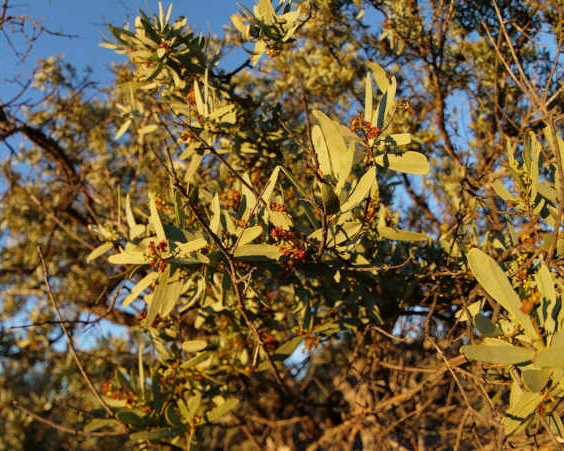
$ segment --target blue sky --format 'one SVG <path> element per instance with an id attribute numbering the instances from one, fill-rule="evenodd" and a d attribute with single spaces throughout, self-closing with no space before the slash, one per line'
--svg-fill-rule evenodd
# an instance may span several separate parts
<path id="1" fill-rule="evenodd" d="M 108 34 L 105 23 L 121 26 L 127 21 L 131 23 L 140 8 L 149 13 L 158 11 L 158 1 L 150 0 L 11 0 L 12 7 L 10 14 L 26 15 L 40 21 L 50 30 L 78 36 L 75 38 L 55 37 L 44 34 L 38 40 L 26 60 L 22 62 L 17 59 L 7 46 L 4 38 L 0 42 L 0 55 L 3 61 L 0 67 L 0 101 L 7 101 L 12 88 L 5 81 L 19 74 L 29 74 L 39 59 L 54 55 L 61 55 L 80 71 L 90 65 L 94 70 L 93 79 L 97 81 L 110 82 L 108 67 L 112 61 L 120 60 L 118 55 L 97 45 L 103 40 L 103 34 Z M 253 0 L 180 0 L 173 3 L 172 17 L 186 16 L 194 31 L 205 33 L 221 34 L 223 25 L 228 24 L 230 16 L 238 11 L 237 2 L 249 7 L 254 4 Z M 164 1 L 165 9 L 172 2 Z"/>

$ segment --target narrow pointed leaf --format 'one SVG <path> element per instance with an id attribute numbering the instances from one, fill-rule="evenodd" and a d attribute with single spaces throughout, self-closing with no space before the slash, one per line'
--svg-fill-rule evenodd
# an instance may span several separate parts
<path id="1" fill-rule="evenodd" d="M 499 344 L 489 344 L 467 345 L 461 347 L 460 352 L 467 356 L 470 359 L 495 364 L 520 364 L 532 361 L 535 356 L 535 351 L 527 348 L 516 346 L 506 343 L 500 341 Z"/>
<path id="2" fill-rule="evenodd" d="M 531 321 L 530 317 L 521 311 L 521 301 L 519 297 L 512 287 L 507 277 L 495 260 L 477 248 L 473 248 L 469 252 L 467 257 L 469 266 L 476 279 L 488 294 L 495 300 L 514 317 L 524 330 L 529 338 L 535 340 L 539 338 L 537 331 Z"/>
<path id="3" fill-rule="evenodd" d="M 96 259 L 110 250 L 114 247 L 113 243 L 109 242 L 106 242 L 96 248 L 90 252 L 86 259 L 86 262 L 89 263 L 94 260 Z"/>

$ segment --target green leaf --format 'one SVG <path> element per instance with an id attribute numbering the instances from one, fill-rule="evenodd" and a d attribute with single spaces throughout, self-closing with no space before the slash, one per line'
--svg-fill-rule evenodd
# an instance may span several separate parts
<path id="1" fill-rule="evenodd" d="M 127 425 L 131 426 L 135 429 L 140 429 L 146 426 L 146 422 L 143 417 L 138 414 L 138 411 L 131 409 L 123 409 L 115 413 L 117 419 L 123 423 Z"/>
<path id="2" fill-rule="evenodd" d="M 410 144 L 412 141 L 412 135 L 409 133 L 401 133 L 397 134 L 393 134 L 389 136 L 395 143 L 398 146 L 402 146 Z"/>
<path id="3" fill-rule="evenodd" d="M 372 165 L 359 180 L 352 192 L 350 196 L 341 206 L 340 211 L 343 213 L 348 211 L 352 209 L 358 205 L 367 197 L 376 181 L 376 168 Z"/>
<path id="4" fill-rule="evenodd" d="M 539 404 L 543 401 L 544 395 L 541 393 L 521 391 L 513 397 L 514 401 L 511 408 L 506 412 L 505 416 L 502 420 L 502 424 L 507 435 L 509 435 L 517 431 L 521 425 L 525 422 L 530 415 L 534 413 Z"/>
<path id="5" fill-rule="evenodd" d="M 476 279 L 488 294 L 504 308 L 510 315 L 516 319 L 530 339 L 535 341 L 540 338 L 532 322 L 530 317 L 521 311 L 521 302 L 519 297 L 512 287 L 507 277 L 496 261 L 477 248 L 473 248 L 469 252 L 467 257 L 469 266 Z"/>
<path id="6" fill-rule="evenodd" d="M 521 364 L 532 361 L 535 356 L 535 351 L 527 348 L 512 345 L 497 339 L 496 343 L 472 345 L 465 345 L 461 347 L 460 352 L 464 354 L 467 358 L 493 364 Z"/>
<path id="7" fill-rule="evenodd" d="M 126 306 L 138 298 L 140 294 L 154 282 L 158 277 L 160 273 L 154 272 L 149 272 L 146 276 L 141 279 L 134 287 L 126 298 L 122 301 L 122 306 Z"/>
<path id="8" fill-rule="evenodd" d="M 351 171 L 354 157 L 354 145 L 347 146 L 340 125 L 318 110 L 314 110 L 313 115 L 318 121 L 321 128 L 324 141 L 329 153 L 331 167 L 334 175 L 338 182 L 335 191 L 340 193 L 340 189 L 344 186 L 345 182 Z"/>
<path id="9" fill-rule="evenodd" d="M 373 90 L 370 73 L 367 73 L 365 79 L 365 105 L 364 120 L 367 122 L 371 122 L 372 118 L 373 110 L 373 94 L 372 90 Z"/>
<path id="10" fill-rule="evenodd" d="M 377 228 L 378 232 L 383 238 L 392 240 L 403 241 L 415 241 L 413 242 L 427 241 L 430 239 L 426 234 L 422 233 L 396 229 L 386 226 L 378 226 Z"/>
<path id="11" fill-rule="evenodd" d="M 367 66 L 369 67 L 372 72 L 377 85 L 381 92 L 386 92 L 390 85 L 386 71 L 378 64 L 373 62 L 367 62 Z"/>
<path id="12" fill-rule="evenodd" d="M 158 241 L 166 241 L 166 235 L 163 226 L 161 222 L 156 204 L 156 193 L 149 193 L 150 217 L 149 221 L 152 225 L 156 235 Z"/>
<path id="13" fill-rule="evenodd" d="M 276 350 L 272 358 L 277 361 L 283 361 L 293 354 L 304 338 L 298 335 L 290 339 L 283 344 L 278 348 Z"/>
<path id="14" fill-rule="evenodd" d="M 539 310 L 539 320 L 541 328 L 548 334 L 548 344 L 550 344 L 550 338 L 556 329 L 556 322 L 554 318 L 555 309 L 557 308 L 557 296 L 554 281 L 547 265 L 543 262 L 542 262 L 538 271 L 535 275 L 535 279 L 541 296 L 541 307 Z"/>
<path id="15" fill-rule="evenodd" d="M 185 257 L 190 256 L 190 254 L 201 249 L 207 247 L 208 243 L 205 238 L 199 237 L 185 243 L 176 243 L 177 247 L 178 255 L 180 257 Z"/>
<path id="16" fill-rule="evenodd" d="M 250 243 L 255 239 L 260 236 L 263 232 L 263 227 L 256 225 L 258 226 L 254 226 L 246 228 L 242 231 L 240 237 L 238 241 L 240 246 Z"/>
<path id="17" fill-rule="evenodd" d="M 500 179 L 493 181 L 492 187 L 498 196 L 505 201 L 509 201 L 516 202 L 517 198 L 508 190 Z"/>
<path id="18" fill-rule="evenodd" d="M 317 183 L 319 187 L 324 211 L 328 215 L 332 215 L 338 213 L 340 207 L 339 200 L 332 186 L 327 183 L 322 181 L 318 181 Z"/>
<path id="19" fill-rule="evenodd" d="M 267 244 L 247 244 L 237 247 L 234 252 L 234 257 L 246 260 L 254 261 L 277 260 L 281 255 L 281 253 L 278 246 Z"/>
<path id="20" fill-rule="evenodd" d="M 103 428 L 108 428 L 114 430 L 118 429 L 122 425 L 119 421 L 115 419 L 108 419 L 97 418 L 93 419 L 85 425 L 84 430 L 86 432 L 92 432 L 97 431 Z"/>
<path id="21" fill-rule="evenodd" d="M 217 420 L 236 408 L 239 404 L 239 400 L 236 398 L 229 398 L 221 404 L 215 407 L 206 414 L 206 418 L 208 422 L 212 422 Z"/>
<path id="22" fill-rule="evenodd" d="M 86 258 L 86 262 L 89 263 L 94 260 L 96 259 L 110 250 L 114 247 L 113 243 L 109 242 L 106 242 L 92 250 Z"/>
<path id="23" fill-rule="evenodd" d="M 150 261 L 145 252 L 137 246 L 130 243 L 127 243 L 124 249 L 120 253 L 112 255 L 108 257 L 108 261 L 113 264 L 148 264 Z"/>
<path id="24" fill-rule="evenodd" d="M 527 389 L 533 392 L 539 392 L 543 390 L 547 385 L 550 380 L 552 373 L 553 372 L 547 369 L 531 368 L 523 368 L 521 372 L 521 377 L 523 382 Z"/>
<path id="25" fill-rule="evenodd" d="M 180 271 L 171 269 L 171 265 L 167 265 L 166 269 L 160 274 L 157 280 L 157 284 L 149 303 L 149 307 L 145 321 L 146 326 L 150 327 L 158 314 L 165 319 L 175 306 L 182 292 L 183 284 L 179 276 Z"/>
<path id="26" fill-rule="evenodd" d="M 501 328 L 496 324 L 492 322 L 490 318 L 480 313 L 478 313 L 473 320 L 474 325 L 477 329 L 482 337 L 496 337 L 502 334 Z"/>
<path id="27" fill-rule="evenodd" d="M 560 344 L 561 345 L 554 345 L 547 348 L 541 350 L 537 352 L 537 356 L 534 360 L 534 364 L 539 367 L 544 368 L 564 368 L 564 345 Z"/>
<path id="28" fill-rule="evenodd" d="M 386 168 L 400 172 L 411 174 L 416 174 L 423 175 L 428 173 L 430 169 L 430 165 L 426 156 L 418 152 L 408 151 L 400 155 L 390 154 L 380 155 L 375 158 L 376 163 Z"/>
<path id="29" fill-rule="evenodd" d="M 182 350 L 186 352 L 198 352 L 204 350 L 207 346 L 208 345 L 207 341 L 203 340 L 190 340 L 188 341 L 184 341 L 182 344 Z"/>
<path id="30" fill-rule="evenodd" d="M 219 196 L 216 193 L 213 198 L 211 204 L 211 210 L 212 216 L 210 222 L 210 229 L 214 234 L 218 235 L 220 231 L 221 219 L 221 208 Z"/>

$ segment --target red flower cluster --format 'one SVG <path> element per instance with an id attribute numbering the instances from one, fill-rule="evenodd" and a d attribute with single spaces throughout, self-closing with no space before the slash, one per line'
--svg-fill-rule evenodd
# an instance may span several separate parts
<path id="1" fill-rule="evenodd" d="M 166 241 L 163 240 L 156 244 L 154 241 L 150 241 L 148 245 L 149 257 L 151 258 L 151 262 L 149 264 L 152 269 L 156 269 L 160 272 L 163 272 L 166 267 L 167 263 L 162 257 L 162 252 L 166 251 L 168 245 Z"/>
<path id="2" fill-rule="evenodd" d="M 287 258 L 288 263 L 300 262 L 301 263 L 305 262 L 307 258 L 307 254 L 301 234 L 297 231 L 287 230 L 280 226 L 278 226 L 271 230 L 270 235 L 273 238 L 280 241 L 279 251 Z"/>
<path id="3" fill-rule="evenodd" d="M 380 135 L 381 131 L 378 127 L 373 126 L 370 122 L 363 120 L 362 116 L 359 112 L 359 114 L 351 120 L 349 126 L 350 130 L 360 136 L 362 136 L 367 140 L 372 140 Z"/>

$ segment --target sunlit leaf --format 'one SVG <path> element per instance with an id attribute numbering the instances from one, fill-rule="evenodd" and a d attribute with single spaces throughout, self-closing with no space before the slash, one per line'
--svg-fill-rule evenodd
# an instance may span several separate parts
<path id="1" fill-rule="evenodd" d="M 531 321 L 530 317 L 521 311 L 521 301 L 519 297 L 512 287 L 507 277 L 496 261 L 477 248 L 473 248 L 469 252 L 467 257 L 469 266 L 476 279 L 488 294 L 495 300 L 513 316 L 523 328 L 528 336 L 534 340 L 538 339 L 538 333 Z"/>
<path id="2" fill-rule="evenodd" d="M 125 306 L 129 305 L 132 302 L 139 297 L 142 292 L 146 289 L 158 278 L 159 274 L 156 272 L 150 272 L 138 282 L 130 292 L 128 296 L 122 301 L 122 305 Z"/>
<path id="3" fill-rule="evenodd" d="M 102 244 L 90 252 L 90 253 L 86 258 L 86 262 L 89 263 L 114 248 L 114 247 L 113 243 L 107 242 Z"/>
<path id="4" fill-rule="evenodd" d="M 534 364 L 539 367 L 544 368 L 564 368 L 564 345 L 554 345 L 542 350 L 538 351 L 536 358 L 534 360 Z"/>
<path id="5" fill-rule="evenodd" d="M 415 232 L 404 230 L 396 229 L 386 226 L 378 226 L 377 228 L 378 232 L 383 238 L 392 240 L 403 241 L 411 241 L 415 242 L 422 241 L 428 241 L 429 237 L 423 233 Z"/>
<path id="6" fill-rule="evenodd" d="M 367 197 L 376 181 L 376 168 L 372 165 L 359 180 L 352 192 L 350 196 L 341 206 L 340 210 L 343 212 L 350 210 L 358 205 Z"/>
<path id="7" fill-rule="evenodd" d="M 400 155 L 390 154 L 380 155 L 375 158 L 376 163 L 382 166 L 395 171 L 411 174 L 415 174 L 424 175 L 428 173 L 430 169 L 430 165 L 426 156 L 418 152 L 408 151 Z"/>
<path id="8" fill-rule="evenodd" d="M 535 356 L 535 351 L 527 348 L 512 345 L 500 340 L 486 344 L 470 345 L 465 345 L 461 347 L 460 352 L 467 356 L 469 359 L 476 360 L 488 363 L 499 364 L 521 364 L 532 361 Z"/>
<path id="9" fill-rule="evenodd" d="M 234 252 L 234 257 L 252 261 L 277 260 L 281 255 L 281 253 L 278 246 L 267 244 L 245 244 L 236 248 Z"/>
<path id="10" fill-rule="evenodd" d="M 239 404 L 239 400 L 236 398 L 229 398 L 221 404 L 215 407 L 206 414 L 206 417 L 209 422 L 212 422 L 217 420 L 236 408 Z"/>
<path id="11" fill-rule="evenodd" d="M 188 341 L 184 341 L 182 344 L 182 349 L 186 352 L 196 352 L 201 351 L 206 348 L 208 344 L 207 341 L 203 340 L 190 340 Z"/>

